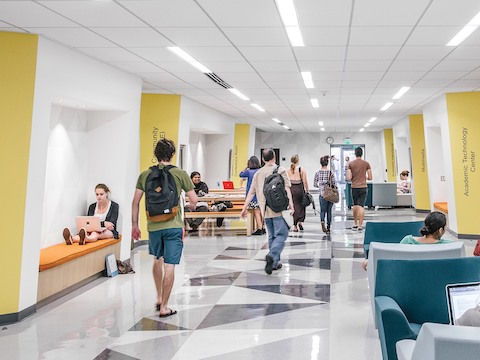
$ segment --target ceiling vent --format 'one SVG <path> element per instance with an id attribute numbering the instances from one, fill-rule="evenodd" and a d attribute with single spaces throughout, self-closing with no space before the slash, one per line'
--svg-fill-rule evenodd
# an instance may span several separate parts
<path id="1" fill-rule="evenodd" d="M 227 83 L 214 73 L 205 73 L 206 76 L 219 85 L 226 89 L 230 89 L 233 88 L 232 86 Z"/>

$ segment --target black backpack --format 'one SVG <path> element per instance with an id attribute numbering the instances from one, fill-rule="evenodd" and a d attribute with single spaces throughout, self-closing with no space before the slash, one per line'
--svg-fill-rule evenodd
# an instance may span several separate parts
<path id="1" fill-rule="evenodd" d="M 146 200 L 145 202 L 147 218 L 149 221 L 160 222 L 164 222 L 174 218 L 178 212 L 179 199 L 175 180 L 169 169 L 176 167 L 172 165 L 169 165 L 162 168 L 155 166 L 150 167 L 151 171 L 146 180 L 145 189 Z"/>
<path id="2" fill-rule="evenodd" d="M 285 187 L 285 183 L 282 175 L 278 173 L 278 165 L 273 173 L 266 178 L 264 184 L 263 190 L 266 201 L 267 206 L 275 212 L 278 213 L 288 208 L 289 201 Z"/>

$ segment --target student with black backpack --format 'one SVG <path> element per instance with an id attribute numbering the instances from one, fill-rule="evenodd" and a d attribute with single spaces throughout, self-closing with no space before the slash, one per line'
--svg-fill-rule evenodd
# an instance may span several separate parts
<path id="1" fill-rule="evenodd" d="M 271 149 L 265 149 L 262 154 L 265 165 L 255 173 L 250 189 L 246 197 L 242 212 L 242 218 L 247 215 L 249 205 L 255 195 L 263 215 L 267 229 L 268 236 L 269 252 L 266 256 L 266 261 L 265 272 L 270 275 L 273 270 L 279 270 L 282 266 L 280 259 L 281 253 L 284 247 L 284 243 L 288 236 L 289 228 L 282 214 L 283 211 L 288 209 L 292 216 L 294 211 L 290 188 L 291 184 L 284 168 L 277 166 L 275 160 L 275 152 Z"/>
<path id="2" fill-rule="evenodd" d="M 139 175 L 132 205 L 132 239 L 137 240 L 142 237 L 138 226 L 139 204 L 145 192 L 145 204 L 147 216 L 147 227 L 149 234 L 149 253 L 155 256 L 153 267 L 153 274 L 157 292 L 157 299 L 156 308 L 161 318 L 167 317 L 178 313 L 168 307 L 168 302 L 174 281 L 174 265 L 179 264 L 183 247 L 184 224 L 182 218 L 182 210 L 179 199 L 182 190 L 186 192 L 189 199 L 190 210 L 194 210 L 198 200 L 191 179 L 185 171 L 172 165 L 171 161 L 176 150 L 174 142 L 163 138 L 156 144 L 155 155 L 159 162 L 158 166 L 153 166 Z"/>

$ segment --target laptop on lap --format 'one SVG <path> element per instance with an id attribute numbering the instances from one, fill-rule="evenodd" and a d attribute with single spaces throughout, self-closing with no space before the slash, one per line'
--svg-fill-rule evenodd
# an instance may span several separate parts
<path id="1" fill-rule="evenodd" d="M 95 216 L 77 216 L 76 218 L 77 232 L 82 228 L 84 228 L 87 232 L 88 233 L 95 231 L 96 232 L 101 232 L 107 228 L 101 226 L 100 218 Z"/>

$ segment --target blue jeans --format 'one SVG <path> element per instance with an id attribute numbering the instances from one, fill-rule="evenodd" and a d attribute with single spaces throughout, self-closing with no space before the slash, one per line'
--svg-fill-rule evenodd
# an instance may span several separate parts
<path id="1" fill-rule="evenodd" d="M 271 218 L 266 218 L 265 222 L 268 233 L 269 253 L 268 253 L 274 260 L 273 266 L 276 266 L 280 260 L 280 256 L 282 251 L 284 247 L 284 243 L 288 236 L 288 227 L 286 222 L 282 216 Z"/>
<path id="2" fill-rule="evenodd" d="M 325 220 L 325 215 L 327 215 L 327 228 L 329 229 L 331 224 L 332 216 L 332 211 L 333 203 L 330 202 L 326 200 L 320 195 L 319 198 L 321 212 L 320 210 L 320 219 L 323 223 Z"/>

